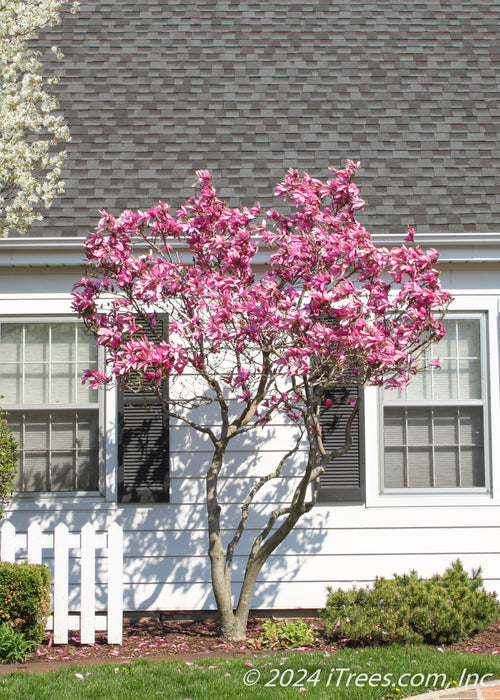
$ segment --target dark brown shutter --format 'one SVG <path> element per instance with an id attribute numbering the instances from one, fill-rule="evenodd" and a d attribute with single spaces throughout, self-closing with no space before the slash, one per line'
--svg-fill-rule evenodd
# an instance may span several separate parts
<path id="1" fill-rule="evenodd" d="M 363 403 L 361 408 L 354 420 L 351 427 L 352 444 L 350 450 L 342 456 L 330 462 L 321 478 L 318 501 L 365 501 L 365 488 L 363 434 Z M 345 444 L 345 430 L 347 421 L 352 411 L 352 406 L 345 404 L 346 399 L 355 397 L 357 393 L 357 386 L 342 386 L 325 394 L 325 398 L 330 398 L 334 402 L 330 408 L 322 407 L 320 418 L 324 445 L 327 451 L 339 449 Z"/>
<path id="2" fill-rule="evenodd" d="M 160 399 L 146 388 L 136 392 L 126 387 L 120 387 L 119 392 L 118 408 L 119 422 L 119 457 L 118 480 L 118 501 L 123 503 L 169 502 L 169 428 L 168 415 L 163 412 Z M 166 335 L 166 321 L 160 318 L 159 322 L 162 335 Z"/>

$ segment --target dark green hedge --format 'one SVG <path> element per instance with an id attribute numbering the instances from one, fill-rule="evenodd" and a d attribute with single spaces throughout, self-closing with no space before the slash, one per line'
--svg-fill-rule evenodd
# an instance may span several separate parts
<path id="1" fill-rule="evenodd" d="M 40 644 L 43 641 L 47 619 L 50 611 L 50 589 L 51 577 L 49 569 L 44 565 L 24 563 L 16 564 L 5 562 L 0 562 L 0 623 L 7 623 L 15 630 L 24 634 L 25 638 Z"/>
<path id="2" fill-rule="evenodd" d="M 341 639 L 360 644 L 385 643 L 453 643 L 466 639 L 471 633 L 485 629 L 500 615 L 500 606 L 495 594 L 485 591 L 479 570 L 469 576 L 458 559 L 441 575 L 435 575 L 428 579 L 420 578 L 415 571 L 405 575 L 395 575 L 392 579 L 378 578 L 370 588 L 364 589 L 338 590 L 329 589 L 326 607 L 322 612 L 326 634 L 335 639 Z"/>

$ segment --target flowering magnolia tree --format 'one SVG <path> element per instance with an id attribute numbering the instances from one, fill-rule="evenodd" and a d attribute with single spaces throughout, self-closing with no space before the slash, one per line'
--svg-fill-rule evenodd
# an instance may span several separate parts
<path id="1" fill-rule="evenodd" d="M 56 115 L 57 101 L 45 89 L 46 84 L 58 82 L 56 76 L 46 80 L 43 76 L 43 68 L 39 58 L 39 53 L 29 46 L 29 41 L 36 38 L 40 29 L 59 22 L 61 9 L 68 4 L 67 0 L 0 0 L 0 63 L 2 79 L 0 94 L 0 235 L 7 235 L 9 229 L 15 229 L 22 233 L 35 221 L 42 218 L 38 210 L 41 206 L 48 207 L 63 188 L 61 169 L 65 154 L 57 145 L 70 139 L 69 131 L 61 115 Z M 79 5 L 74 2 L 70 11 L 77 11 Z M 60 51 L 52 47 L 58 58 L 62 58 Z"/>
<path id="2" fill-rule="evenodd" d="M 206 474 L 208 545 L 213 587 L 224 637 L 238 639 L 245 635 L 254 584 L 264 563 L 305 513 L 313 507 L 324 468 L 350 448 L 352 422 L 360 406 L 362 389 L 369 384 L 401 389 L 421 366 L 426 349 L 445 334 L 440 322 L 450 296 L 442 290 L 434 264 L 439 254 L 412 245 L 413 231 L 407 236 L 407 245 L 377 249 L 354 215 L 364 205 L 353 179 L 358 165 L 348 160 L 345 170 L 333 170 L 326 183 L 290 169 L 274 193 L 293 204 L 291 215 L 271 210 L 259 221 L 260 206 L 232 208 L 219 199 L 207 170 L 198 172 L 199 191 L 174 215 L 163 202 L 146 212 L 124 211 L 117 219 L 105 212 L 95 232 L 86 241 L 88 273 L 74 288 L 74 308 L 107 352 L 106 368 L 86 372 L 85 377 L 92 387 L 131 380 L 156 392 L 168 414 L 208 437 L 214 449 Z M 257 479 L 242 503 L 241 516 L 228 543 L 222 541 L 218 480 L 230 467 L 225 455 L 232 440 L 269 423 L 281 413 L 297 427 L 297 441 L 267 475 Z M 231 572 L 234 552 L 244 530 L 256 495 L 271 479 L 278 479 L 286 460 L 300 461 L 299 446 L 307 446 L 291 499 L 268 514 L 268 520 L 250 548 L 244 578 L 235 607 L 231 595 Z M 329 403 L 328 392 L 346 383 L 357 387 L 340 449 L 328 452 L 322 439 L 320 412 Z M 217 406 L 217 417 L 212 427 L 195 419 L 197 407 Z M 157 329 L 158 314 L 168 314 L 169 338 L 165 340 Z M 256 274 L 256 252 L 269 252 L 268 264 L 262 274 Z M 166 381 L 169 385 L 168 405 L 160 388 Z"/>

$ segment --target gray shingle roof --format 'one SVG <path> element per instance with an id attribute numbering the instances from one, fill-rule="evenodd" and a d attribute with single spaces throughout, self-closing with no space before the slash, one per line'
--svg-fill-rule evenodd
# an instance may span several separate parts
<path id="1" fill-rule="evenodd" d="M 318 0 L 296 3 L 283 0 L 218 0 L 188 3 L 183 0 L 81 0 L 81 11 L 42 36 L 46 47 L 58 43 L 65 53 L 58 95 L 72 133 L 65 172 L 66 194 L 56 201 L 42 225 L 33 227 L 31 235 L 85 235 L 97 222 L 99 209 L 147 208 L 161 199 L 178 205 L 190 194 L 196 168 L 209 167 L 223 197 L 234 203 L 252 203 L 257 199 L 270 207 L 272 187 L 291 165 L 321 178 L 329 165 L 341 167 L 347 158 L 363 161 L 358 180 L 368 207 L 361 220 L 373 232 L 400 233 L 410 222 L 421 232 L 500 231 L 499 70 L 500 46 L 500 3 L 487 1 L 435 2 L 375 2 Z"/>

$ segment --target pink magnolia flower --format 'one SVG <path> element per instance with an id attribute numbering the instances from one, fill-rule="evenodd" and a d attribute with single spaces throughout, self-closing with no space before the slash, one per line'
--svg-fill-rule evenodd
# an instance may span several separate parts
<path id="1" fill-rule="evenodd" d="M 349 160 L 343 169 L 332 169 L 326 182 L 289 168 L 275 195 L 295 207 L 293 211 L 269 210 L 260 222 L 261 207 L 231 207 L 219 198 L 208 170 L 197 171 L 196 191 L 176 213 L 163 203 L 137 212 L 126 210 L 118 218 L 103 210 L 97 227 L 85 243 L 89 272 L 73 289 L 73 307 L 106 350 L 106 369 L 88 371 L 84 377 L 92 387 L 138 372 L 146 382 L 157 383 L 195 372 L 206 390 L 205 400 L 216 400 L 251 413 L 256 424 L 265 425 L 279 411 L 298 422 L 305 420 L 305 385 L 319 386 L 326 376 L 329 386 L 344 383 L 347 376 L 390 388 L 403 388 L 418 369 L 413 355 L 421 350 L 422 337 L 428 345 L 444 335 L 440 319 L 451 298 L 442 288 L 435 265 L 438 253 L 413 246 L 414 231 L 410 228 L 404 244 L 391 249 L 375 247 L 368 232 L 354 217 L 364 204 L 354 180 L 359 164 Z M 168 315 L 169 340 L 156 335 L 156 320 L 159 313 Z M 257 256 L 269 249 L 269 263 L 263 271 L 257 265 Z M 178 259 L 174 253 L 178 246 L 189 253 Z M 438 367 L 438 359 L 427 364 Z M 322 401 L 328 408 L 332 399 Z"/>

